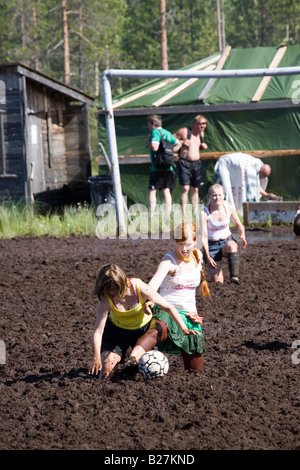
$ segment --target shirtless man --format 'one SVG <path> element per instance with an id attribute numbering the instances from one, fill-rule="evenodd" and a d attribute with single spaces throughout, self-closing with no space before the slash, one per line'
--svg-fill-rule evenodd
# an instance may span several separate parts
<path id="1" fill-rule="evenodd" d="M 181 202 L 183 213 L 188 202 L 189 190 L 190 192 L 191 202 L 196 212 L 199 200 L 199 187 L 203 182 L 203 177 L 202 164 L 200 158 L 200 148 L 205 149 L 208 147 L 204 142 L 204 133 L 207 123 L 206 117 L 199 115 L 195 117 L 191 128 L 185 127 L 178 129 L 173 135 L 181 142 L 182 146 L 179 153 L 179 161 L 178 166 L 179 182 L 182 187 L 181 196 Z"/>

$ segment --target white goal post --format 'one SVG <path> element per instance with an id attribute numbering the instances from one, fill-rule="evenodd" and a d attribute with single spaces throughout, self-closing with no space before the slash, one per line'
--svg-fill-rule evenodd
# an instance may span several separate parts
<path id="1" fill-rule="evenodd" d="M 107 69 L 102 74 L 102 82 L 104 102 L 106 126 L 113 184 L 115 198 L 118 229 L 120 238 L 126 233 L 126 228 L 125 211 L 122 192 L 119 165 L 116 135 L 110 79 L 113 77 L 158 78 L 207 78 L 211 79 L 226 78 L 279 76 L 300 74 L 300 66 L 291 67 L 254 69 L 220 70 L 195 71 L 181 70 L 139 70 L 117 69 Z"/>

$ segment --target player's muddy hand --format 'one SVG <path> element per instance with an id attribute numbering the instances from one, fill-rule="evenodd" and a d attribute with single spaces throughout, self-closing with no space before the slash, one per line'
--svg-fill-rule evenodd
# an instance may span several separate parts
<path id="1" fill-rule="evenodd" d="M 101 360 L 97 360 L 93 362 L 89 370 L 89 375 L 97 375 L 100 371 L 102 367 Z"/>
<path id="2" fill-rule="evenodd" d="M 191 335 L 202 335 L 202 332 L 200 331 L 195 330 L 191 329 L 187 329 L 182 333 L 186 336 Z"/>
<path id="3" fill-rule="evenodd" d="M 150 314 L 150 315 L 152 314 L 152 310 L 151 310 L 154 306 L 155 305 L 154 302 L 150 301 L 146 301 L 144 305 L 143 309 L 146 314 Z"/>

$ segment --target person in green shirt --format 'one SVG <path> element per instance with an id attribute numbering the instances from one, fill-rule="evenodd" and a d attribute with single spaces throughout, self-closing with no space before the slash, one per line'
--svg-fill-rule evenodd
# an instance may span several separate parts
<path id="1" fill-rule="evenodd" d="M 160 116 L 152 115 L 147 118 L 149 133 L 147 141 L 150 151 L 151 165 L 148 191 L 149 189 L 149 200 L 150 216 L 154 214 L 157 203 L 157 190 L 161 190 L 163 197 L 167 213 L 169 214 L 171 210 L 172 202 L 171 189 L 173 189 L 175 185 L 175 170 L 172 165 L 167 169 L 161 169 L 156 167 L 153 162 L 153 155 L 158 150 L 161 138 L 161 132 L 164 139 L 173 144 L 175 153 L 181 148 L 181 144 L 177 138 L 173 136 L 171 132 L 163 128 Z"/>

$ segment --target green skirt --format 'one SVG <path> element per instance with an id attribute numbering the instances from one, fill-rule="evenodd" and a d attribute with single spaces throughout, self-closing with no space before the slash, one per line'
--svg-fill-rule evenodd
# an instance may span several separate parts
<path id="1" fill-rule="evenodd" d="M 179 354 L 181 349 L 190 354 L 197 352 L 202 356 L 205 352 L 205 342 L 201 324 L 193 322 L 190 318 L 186 316 L 184 311 L 178 311 L 188 328 L 202 332 L 200 335 L 189 335 L 187 336 L 183 335 L 182 331 L 175 321 L 164 311 L 159 307 L 156 304 L 152 310 L 154 318 L 164 322 L 167 326 L 168 330 L 168 338 L 157 345 L 157 346 L 160 351 L 172 354 Z"/>

